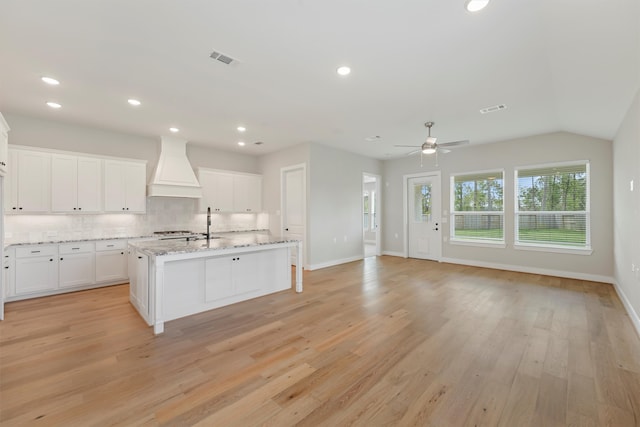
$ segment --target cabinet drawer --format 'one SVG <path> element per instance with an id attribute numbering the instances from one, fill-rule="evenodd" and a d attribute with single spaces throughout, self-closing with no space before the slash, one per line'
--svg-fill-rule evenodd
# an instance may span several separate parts
<path id="1" fill-rule="evenodd" d="M 16 254 L 16 258 L 36 257 L 43 256 L 55 256 L 57 253 L 57 245 L 37 245 L 39 246 L 34 246 L 20 247 L 16 248 L 15 252 Z"/>
<path id="2" fill-rule="evenodd" d="M 94 242 L 79 242 L 75 243 L 61 244 L 59 246 L 59 251 L 60 255 L 67 254 L 92 252 L 94 249 Z"/>
<path id="3" fill-rule="evenodd" d="M 127 240 L 108 240 L 106 241 L 96 241 L 95 246 L 95 250 L 98 251 L 121 250 L 128 248 L 127 247 Z"/>

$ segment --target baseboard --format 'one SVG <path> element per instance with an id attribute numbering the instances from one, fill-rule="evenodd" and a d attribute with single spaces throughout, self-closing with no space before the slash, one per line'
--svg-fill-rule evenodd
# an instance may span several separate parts
<path id="1" fill-rule="evenodd" d="M 598 275 L 547 269 L 506 264 L 493 263 L 463 259 L 450 258 L 442 257 L 441 262 L 487 268 L 526 273 L 545 275 L 559 277 L 605 283 L 614 284 L 614 277 Z"/>
<path id="2" fill-rule="evenodd" d="M 625 308 L 639 337 L 640 337 L 640 317 L 631 304 L 626 295 L 615 279 L 613 284 L 617 293 Z"/>
<path id="3" fill-rule="evenodd" d="M 389 251 L 384 251 L 383 250 L 382 255 L 394 256 L 399 257 L 405 257 L 405 256 L 403 252 Z"/>
<path id="4" fill-rule="evenodd" d="M 354 257 L 347 258 L 336 260 L 334 260 L 322 263 L 315 264 L 311 264 L 306 267 L 307 270 L 311 271 L 315 270 L 334 266 L 351 262 L 362 260 L 364 256 L 356 256 Z"/>

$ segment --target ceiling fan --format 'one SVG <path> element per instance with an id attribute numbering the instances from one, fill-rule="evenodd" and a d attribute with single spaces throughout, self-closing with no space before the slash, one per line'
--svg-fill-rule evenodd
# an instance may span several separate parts
<path id="1" fill-rule="evenodd" d="M 463 140 L 444 143 L 438 144 L 436 142 L 437 138 L 431 136 L 431 128 L 435 123 L 430 121 L 425 123 L 425 125 L 428 129 L 428 136 L 425 142 L 421 146 L 413 145 L 395 145 L 395 147 L 415 147 L 419 149 L 410 152 L 406 155 L 412 155 L 421 152 L 421 154 L 435 154 L 442 153 L 442 154 L 450 152 L 449 147 L 464 145 L 470 142 L 467 140 Z"/>

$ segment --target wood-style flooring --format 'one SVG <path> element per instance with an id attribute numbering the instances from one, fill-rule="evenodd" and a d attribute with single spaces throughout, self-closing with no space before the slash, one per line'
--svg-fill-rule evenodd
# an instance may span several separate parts
<path id="1" fill-rule="evenodd" d="M 6 320 L 0 323 L 0 426 L 156 426 L 348 426 L 640 426 L 640 341 L 612 286 L 605 284 L 391 257 L 380 257 L 306 273 L 304 294 L 287 291 L 167 323 L 165 334 L 155 337 L 128 302 L 128 286 L 123 285 L 6 304 Z"/>

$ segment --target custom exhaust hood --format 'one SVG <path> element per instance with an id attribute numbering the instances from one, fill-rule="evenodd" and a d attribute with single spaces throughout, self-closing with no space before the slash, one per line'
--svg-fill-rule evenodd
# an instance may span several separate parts
<path id="1" fill-rule="evenodd" d="M 161 149 L 157 165 L 150 182 L 147 187 L 147 195 L 151 197 L 171 197 L 202 198 L 202 190 L 189 161 L 186 154 L 186 147 L 187 141 L 182 139 L 166 136 L 161 137 Z"/>

